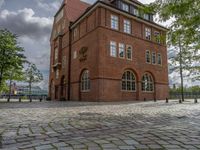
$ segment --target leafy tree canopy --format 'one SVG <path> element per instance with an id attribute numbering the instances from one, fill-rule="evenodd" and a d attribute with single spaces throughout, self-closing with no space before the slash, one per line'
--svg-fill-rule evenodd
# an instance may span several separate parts
<path id="1" fill-rule="evenodd" d="M 11 72 L 21 72 L 23 69 L 23 65 L 26 61 L 26 58 L 23 53 L 24 51 L 24 49 L 18 45 L 17 38 L 17 36 L 6 29 L 2 29 L 4 30 L 0 30 L 0 90 L 1 92 L 3 88 L 6 80 L 10 79 L 10 76 Z M 16 81 L 18 79 L 17 74 L 15 77 Z"/>
<path id="2" fill-rule="evenodd" d="M 173 50 L 180 49 L 181 46 L 181 51 L 178 52 L 176 56 L 171 58 L 172 62 L 174 66 L 173 70 L 179 69 L 180 66 L 175 65 L 180 62 L 180 58 L 181 56 L 182 66 L 183 70 L 187 70 L 189 72 L 187 76 L 193 76 L 195 80 L 200 78 L 200 4 L 199 0 L 155 0 L 155 2 L 150 4 L 146 11 L 150 12 L 154 12 L 158 13 L 160 21 L 164 22 L 168 20 L 171 20 L 172 22 L 169 27 L 168 38 L 168 44 L 173 47 Z"/>

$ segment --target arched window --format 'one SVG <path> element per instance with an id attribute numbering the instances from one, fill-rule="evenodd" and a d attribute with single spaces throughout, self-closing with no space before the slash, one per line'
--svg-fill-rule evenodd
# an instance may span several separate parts
<path id="1" fill-rule="evenodd" d="M 127 48 L 127 53 L 126 51 L 127 58 L 128 60 L 132 60 L 132 46 L 128 45 Z"/>
<path id="2" fill-rule="evenodd" d="M 145 73 L 142 78 L 142 91 L 149 92 L 155 91 L 154 90 L 154 83 L 153 79 L 151 75 L 147 73 Z"/>
<path id="3" fill-rule="evenodd" d="M 136 91 L 136 79 L 134 73 L 131 71 L 125 71 L 122 77 L 122 90 L 127 91 Z"/>
<path id="4" fill-rule="evenodd" d="M 90 89 L 90 85 L 89 72 L 90 71 L 86 70 L 82 73 L 81 78 L 81 91 L 89 91 Z"/>

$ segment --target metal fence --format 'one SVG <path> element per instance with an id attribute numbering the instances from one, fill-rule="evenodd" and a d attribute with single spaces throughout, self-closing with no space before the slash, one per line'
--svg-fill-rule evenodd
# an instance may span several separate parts
<path id="1" fill-rule="evenodd" d="M 30 95 L 26 95 L 22 94 L 21 95 L 17 94 L 19 95 L 10 95 L 10 99 L 31 99 L 29 98 L 34 99 L 41 99 L 45 100 L 47 97 L 47 95 L 32 95 L 34 94 Z M 0 99 L 8 99 L 9 98 L 9 94 L 2 94 L 4 95 L 0 95 Z"/>
<path id="2" fill-rule="evenodd" d="M 184 96 L 187 100 L 188 99 L 200 98 L 200 92 L 184 92 Z M 170 99 L 180 99 L 182 94 L 180 93 L 182 92 L 170 92 Z"/>

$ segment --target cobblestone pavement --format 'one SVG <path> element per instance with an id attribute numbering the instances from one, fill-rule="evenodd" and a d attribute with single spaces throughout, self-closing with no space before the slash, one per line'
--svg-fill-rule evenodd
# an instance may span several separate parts
<path id="1" fill-rule="evenodd" d="M 180 104 L 176 101 L 170 101 L 167 105 L 164 101 L 154 102 L 149 102 L 135 103 L 131 102 L 109 103 L 57 102 L 49 102 L 17 103 L 0 103 L 0 149 L 13 150 L 17 149 L 36 150 L 49 150 L 53 149 L 64 150 L 113 150 L 156 149 L 171 149 L 169 150 L 187 149 L 191 150 L 200 149 L 200 104 L 194 104 L 192 100 L 188 100 L 182 104 Z"/>

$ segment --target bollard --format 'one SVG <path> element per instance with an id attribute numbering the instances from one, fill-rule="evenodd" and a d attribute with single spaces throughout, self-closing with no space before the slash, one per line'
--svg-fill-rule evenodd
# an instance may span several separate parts
<path id="1" fill-rule="evenodd" d="M 179 103 L 182 103 L 182 101 L 183 100 L 179 99 Z"/>
<path id="2" fill-rule="evenodd" d="M 42 98 L 38 99 L 41 101 L 39 102 L 42 102 Z"/>
<path id="3" fill-rule="evenodd" d="M 9 99 L 8 97 L 7 102 L 10 102 L 10 98 Z"/>
<path id="4" fill-rule="evenodd" d="M 21 97 L 19 97 L 19 102 L 21 102 Z"/>
<path id="5" fill-rule="evenodd" d="M 196 97 L 194 100 L 194 103 L 198 103 L 198 101 Z"/>
<path id="6" fill-rule="evenodd" d="M 166 98 L 166 103 L 168 103 L 168 98 Z"/>
<path id="7" fill-rule="evenodd" d="M 144 98 L 144 101 L 146 101 L 146 98 Z"/>
<path id="8" fill-rule="evenodd" d="M 157 101 L 155 97 L 154 100 L 155 103 Z"/>
<path id="9" fill-rule="evenodd" d="M 30 98 L 30 102 L 32 102 L 32 98 Z"/>

